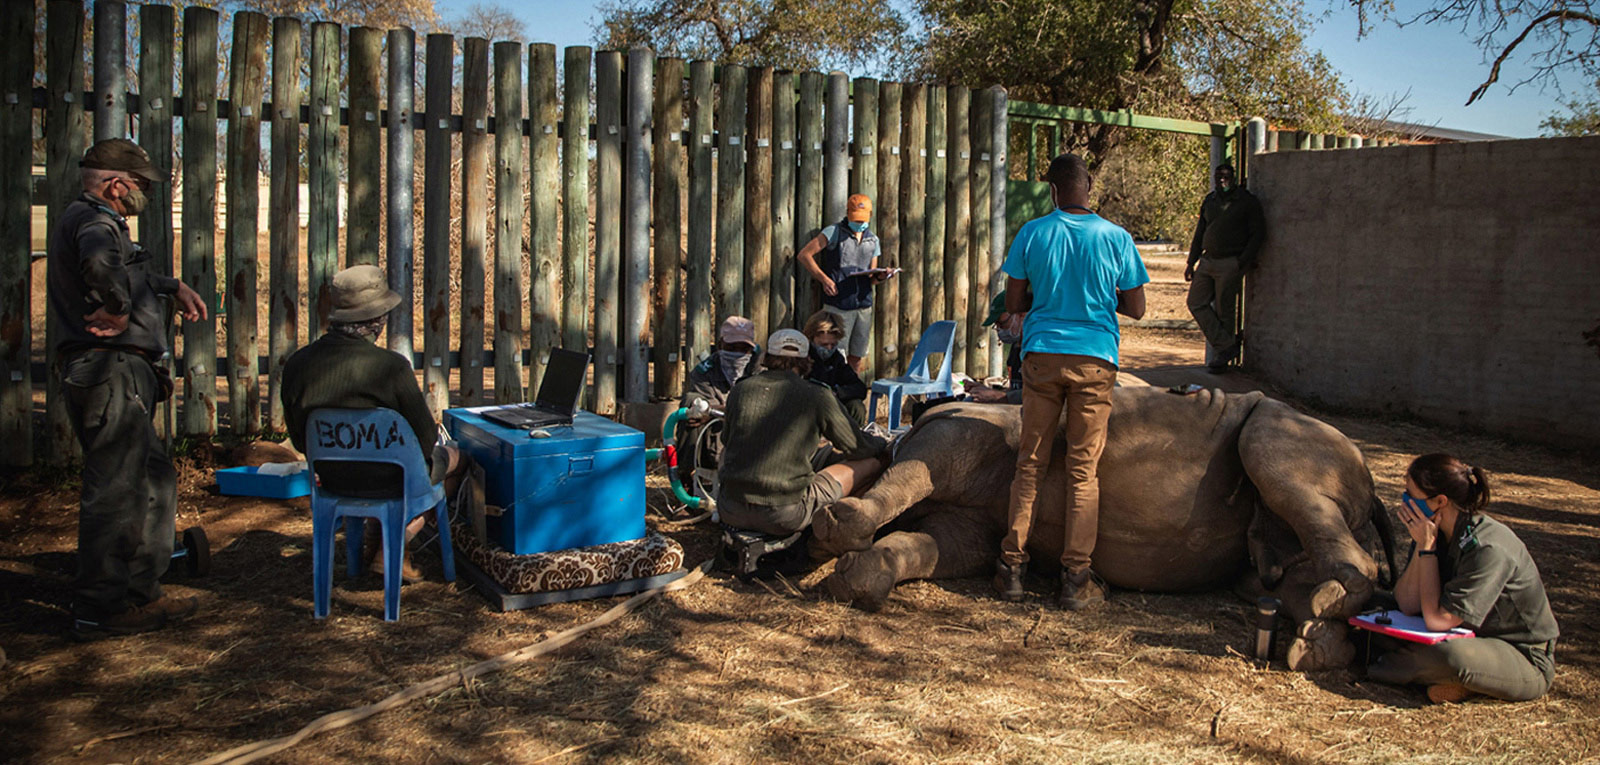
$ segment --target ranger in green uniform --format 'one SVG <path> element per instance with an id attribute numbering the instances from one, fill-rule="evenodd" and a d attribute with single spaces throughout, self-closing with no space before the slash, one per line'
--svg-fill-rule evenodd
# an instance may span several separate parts
<path id="1" fill-rule="evenodd" d="M 1368 677 L 1383 682 L 1426 685 L 1429 699 L 1437 703 L 1459 701 L 1477 693 L 1511 701 L 1535 699 L 1547 692 L 1554 675 L 1554 645 L 1559 633 L 1540 575 L 1524 544 L 1508 527 L 1481 513 L 1491 497 L 1486 473 L 1444 453 L 1418 457 L 1408 469 L 1400 516 L 1417 546 L 1394 592 L 1402 612 L 1422 616 L 1429 630 L 1472 629 L 1476 636 L 1429 644 L 1406 643 L 1386 653 L 1368 669 Z"/>
<path id="2" fill-rule="evenodd" d="M 56 350 L 69 417 L 84 454 L 79 523 L 78 572 L 73 588 L 74 638 L 83 639 L 156 630 L 197 610 L 196 599 L 164 597 L 159 580 L 170 564 L 175 528 L 176 482 L 173 464 L 151 421 L 156 404 L 171 396 L 172 382 L 156 364 L 166 352 L 166 310 L 160 299 L 171 297 L 187 321 L 206 317 L 205 302 L 188 286 L 153 269 L 150 256 L 131 240 L 127 218 L 145 209 L 149 184 L 168 180 L 139 146 L 125 139 L 108 139 L 91 146 L 80 162 L 83 194 L 63 211 L 51 238 L 48 259 L 48 297 L 57 322 Z"/>
<path id="3" fill-rule="evenodd" d="M 1260 202 L 1251 192 L 1237 185 L 1235 170 L 1231 165 L 1221 164 L 1214 171 L 1215 190 L 1204 199 L 1188 256 L 1184 277 L 1191 282 L 1187 298 L 1187 307 L 1217 355 L 1209 362 L 1211 372 L 1220 372 L 1240 354 L 1240 341 L 1233 328 L 1237 323 L 1237 299 L 1244 274 L 1254 266 L 1266 233 L 1265 219 Z"/>

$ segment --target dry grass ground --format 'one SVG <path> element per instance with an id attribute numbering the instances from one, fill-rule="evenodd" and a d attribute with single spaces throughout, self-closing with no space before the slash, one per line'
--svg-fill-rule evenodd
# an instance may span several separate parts
<path id="1" fill-rule="evenodd" d="M 818 585 L 827 566 L 796 581 L 746 584 L 718 573 L 687 591 L 669 595 L 549 656 L 309 741 L 272 758 L 273 762 L 1150 762 L 1581 762 L 1600 758 L 1600 466 L 1591 458 L 1406 422 L 1319 411 L 1362 446 L 1386 500 L 1399 496 L 1399 472 L 1415 454 L 1445 448 L 1493 472 L 1499 498 L 1492 510 L 1526 541 L 1543 572 L 1562 631 L 1554 690 L 1533 703 L 1428 706 L 1418 690 L 1368 683 L 1351 670 L 1302 675 L 1249 662 L 1254 610 L 1228 592 L 1178 596 L 1119 592 L 1105 609 L 1073 615 L 1048 606 L 1049 583 L 1030 581 L 1033 599 L 1017 606 L 992 600 L 982 579 L 902 585 L 882 613 L 866 614 L 830 600 Z M 429 581 L 406 589 L 398 624 L 381 622 L 382 593 L 372 576 L 348 582 L 338 573 L 331 618 L 312 620 L 308 504 L 215 496 L 208 452 L 183 464 L 179 526 L 204 524 L 213 540 L 215 570 L 205 579 L 173 578 L 172 591 L 201 598 L 201 614 L 159 633 L 79 645 L 63 640 L 75 538 L 76 487 L 32 477 L 4 485 L 0 498 L 0 640 L 9 660 L 0 670 L 0 762 L 189 762 L 250 741 L 288 734 L 323 713 L 372 702 L 407 686 L 591 620 L 616 600 L 562 604 L 516 613 L 494 613 L 466 585 L 442 583 L 436 554 L 417 555 Z M 1197 378 L 1199 338 L 1195 332 L 1131 330 L 1124 335 L 1125 365 L 1157 385 Z M 692 562 L 711 556 L 716 539 L 705 525 L 679 527 L 652 516 L 652 525 L 682 542 Z M 1206 380 L 1237 389 L 1251 383 L 1235 374 Z"/>

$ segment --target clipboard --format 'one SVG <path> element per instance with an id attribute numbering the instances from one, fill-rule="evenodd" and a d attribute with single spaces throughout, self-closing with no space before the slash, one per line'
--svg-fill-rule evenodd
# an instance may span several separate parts
<path id="1" fill-rule="evenodd" d="M 1471 630 L 1460 628 L 1444 631 L 1428 630 L 1422 617 L 1409 615 L 1396 610 L 1383 610 L 1351 617 L 1347 620 L 1351 626 L 1406 641 L 1427 644 L 1435 644 L 1451 639 L 1475 637 L 1475 633 Z M 1379 623 L 1379 617 L 1389 620 L 1387 624 Z"/>
<path id="2" fill-rule="evenodd" d="M 878 268 L 872 268 L 854 272 L 848 275 L 848 277 L 862 276 L 866 277 L 883 276 L 885 279 L 892 278 L 900 273 L 902 269 L 898 268 L 893 268 L 882 267 Z"/>

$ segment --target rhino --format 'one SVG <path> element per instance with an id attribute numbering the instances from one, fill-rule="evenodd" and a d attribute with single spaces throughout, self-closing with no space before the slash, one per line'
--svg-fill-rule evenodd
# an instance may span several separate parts
<path id="1" fill-rule="evenodd" d="M 1244 592 L 1275 595 L 1297 625 L 1287 655 L 1292 669 L 1317 670 L 1348 664 L 1355 654 L 1344 620 L 1360 611 L 1379 586 L 1391 586 L 1397 571 L 1394 522 L 1375 492 L 1372 476 L 1357 445 L 1335 428 L 1259 392 L 1229 393 L 1214 388 L 1179 394 L 1159 387 L 1117 387 L 1107 441 L 1098 469 L 1101 507 L 1093 567 L 1113 588 L 1160 592 L 1203 591 L 1233 584 Z M 833 596 L 867 610 L 880 609 L 897 583 L 910 580 L 973 577 L 992 573 L 1006 523 L 1020 429 L 1020 406 L 964 403 L 932 409 L 896 442 L 893 461 L 878 481 L 861 496 L 845 498 L 818 513 L 813 524 L 813 555 L 838 558 L 824 584 Z M 1064 438 L 1058 430 L 1050 468 L 1042 480 L 1028 550 L 1034 569 L 1058 565 L 1064 534 L 1060 508 L 1049 501 L 1065 494 Z"/>

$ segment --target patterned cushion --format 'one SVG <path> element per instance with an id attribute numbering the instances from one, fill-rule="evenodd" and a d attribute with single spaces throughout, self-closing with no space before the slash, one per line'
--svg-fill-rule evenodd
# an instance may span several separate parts
<path id="1" fill-rule="evenodd" d="M 467 524 L 455 523 L 451 530 L 456 549 L 512 594 L 566 590 L 665 574 L 683 568 L 684 552 L 676 541 L 652 532 L 641 539 L 588 547 L 526 555 L 514 555 L 497 546 L 480 543 Z"/>

